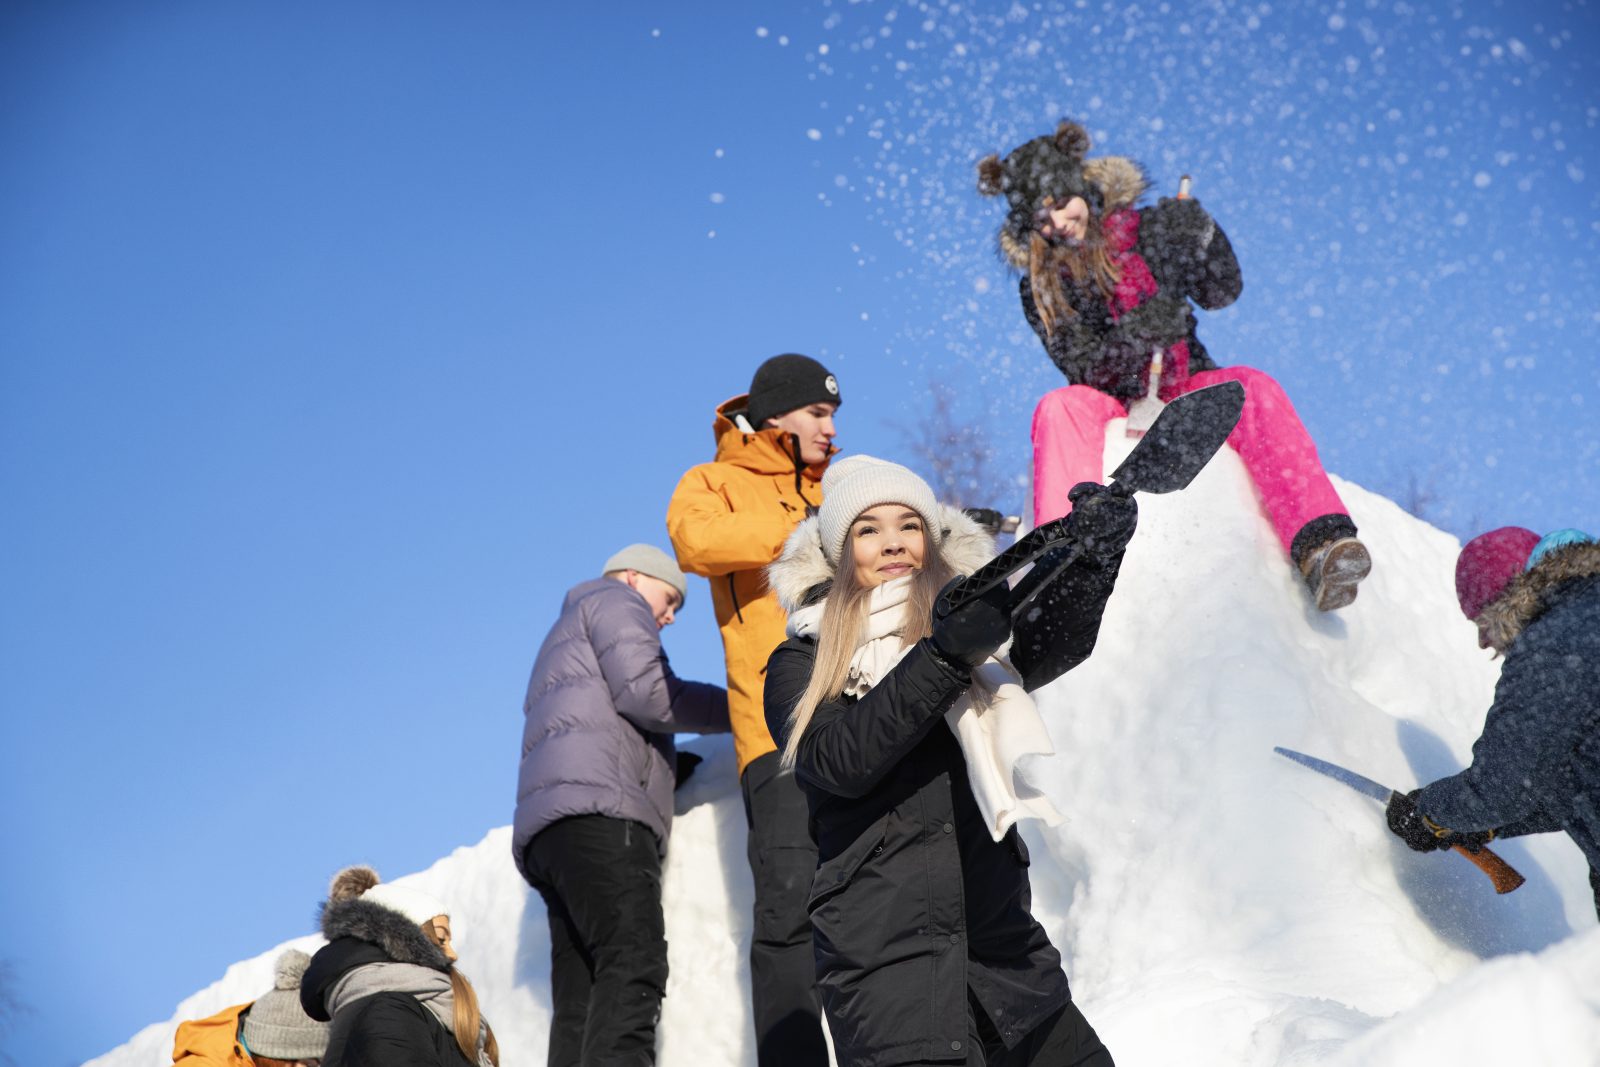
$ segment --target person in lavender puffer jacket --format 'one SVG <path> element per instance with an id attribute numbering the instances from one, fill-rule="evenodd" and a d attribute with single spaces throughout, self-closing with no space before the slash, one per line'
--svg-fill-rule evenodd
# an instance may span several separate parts
<path id="1" fill-rule="evenodd" d="M 684 576 L 667 552 L 638 543 L 611 556 L 601 577 L 573 586 L 539 651 L 528 686 L 512 850 L 520 872 L 546 902 L 551 937 L 553 1009 L 547 1063 L 557 1065 L 655 1063 L 655 1024 L 668 975 L 660 874 L 671 826 L 676 763 L 674 732 L 728 732 L 727 697 L 722 687 L 677 679 L 662 648 L 659 631 L 673 621 L 687 594 Z"/>

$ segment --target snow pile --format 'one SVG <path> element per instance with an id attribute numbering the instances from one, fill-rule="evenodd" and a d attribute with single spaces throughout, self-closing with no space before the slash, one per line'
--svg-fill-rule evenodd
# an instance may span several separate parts
<path id="1" fill-rule="evenodd" d="M 1477 870 L 1455 855 L 1415 856 L 1386 833 L 1377 803 L 1271 753 L 1280 744 L 1332 760 L 1403 789 L 1463 766 L 1498 671 L 1455 606 L 1451 576 L 1457 542 L 1355 485 L 1340 484 L 1376 562 L 1355 606 L 1330 617 L 1315 614 L 1258 509 L 1237 457 L 1226 449 L 1187 492 L 1141 500 L 1142 518 L 1093 659 L 1041 695 L 1059 751 L 1028 768 L 1068 818 L 1056 831 L 1029 826 L 1036 910 L 1064 954 L 1077 999 L 1122 1067 L 1187 1065 L 1594 1064 L 1600 1044 L 1600 943 L 1583 858 L 1562 834 L 1501 843 L 1496 849 L 1529 879 L 1518 892 L 1499 898 Z M 665 885 L 671 976 L 659 1035 L 662 1066 L 755 1063 L 747 997 L 751 891 L 731 744 L 704 738 L 690 745 L 708 758 L 682 792 Z M 549 1020 L 548 939 L 543 906 L 514 873 L 506 827 L 405 880 L 451 901 L 458 949 L 500 1039 L 505 1067 L 542 1065 Z M 206 1015 L 269 989 L 277 946 L 243 963 L 94 1065 L 167 1063 L 176 1021 Z M 1110 463 L 1127 447 L 1119 421 L 1110 427 Z M 315 937 L 285 943 L 314 951 Z"/>

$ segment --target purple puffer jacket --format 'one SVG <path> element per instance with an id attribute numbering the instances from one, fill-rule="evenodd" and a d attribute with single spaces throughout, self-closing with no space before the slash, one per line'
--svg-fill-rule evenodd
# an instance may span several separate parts
<path id="1" fill-rule="evenodd" d="M 649 605 L 642 595 L 616 579 L 600 578 L 577 585 L 567 593 L 560 616 L 544 640 L 534 665 L 524 705 L 525 720 L 514 823 L 513 852 L 520 871 L 526 846 L 538 832 L 560 818 L 594 813 L 637 821 L 651 828 L 664 855 L 672 817 L 676 753 L 672 732 L 728 732 L 727 694 L 721 687 L 678 679 L 668 664 Z"/>

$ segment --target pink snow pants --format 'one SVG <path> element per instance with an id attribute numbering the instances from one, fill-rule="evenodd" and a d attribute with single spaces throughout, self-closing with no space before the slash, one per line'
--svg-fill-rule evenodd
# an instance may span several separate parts
<path id="1" fill-rule="evenodd" d="M 1206 371 L 1162 386 L 1160 395 L 1164 400 L 1223 381 L 1239 381 L 1245 389 L 1245 402 L 1239 423 L 1227 439 L 1240 456 L 1258 492 L 1264 510 L 1287 553 L 1295 536 L 1308 521 L 1329 514 L 1349 514 L 1321 466 L 1314 444 L 1281 386 L 1268 374 L 1245 366 Z M 1037 526 L 1071 511 L 1067 493 L 1079 481 L 1104 481 L 1104 451 L 1107 423 L 1128 413 L 1121 402 L 1088 386 L 1071 385 L 1047 393 L 1036 406 L 1032 426 L 1034 457 L 1034 521 Z"/>

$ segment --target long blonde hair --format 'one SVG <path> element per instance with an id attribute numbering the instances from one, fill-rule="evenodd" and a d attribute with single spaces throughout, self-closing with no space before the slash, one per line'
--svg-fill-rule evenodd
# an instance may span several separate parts
<path id="1" fill-rule="evenodd" d="M 469 1062 L 476 1064 L 478 1060 L 478 1040 L 481 1027 L 486 1036 L 484 1050 L 491 1063 L 498 1067 L 499 1061 L 499 1048 L 492 1029 L 482 1018 L 477 997 L 471 984 L 455 965 L 451 965 L 449 972 L 452 989 L 453 1012 L 452 1017 L 452 1032 L 458 1047 Z"/>
<path id="2" fill-rule="evenodd" d="M 809 683 L 787 720 L 787 739 L 781 759 L 782 767 L 794 767 L 801 738 L 819 705 L 837 698 L 842 691 L 867 621 L 871 589 L 859 583 L 847 540 L 844 558 L 837 567 L 832 586 L 823 607 L 816 642 L 817 648 Z M 931 633 L 931 612 L 939 592 L 955 573 L 932 538 L 932 531 L 924 530 L 924 564 L 912 577 L 908 599 L 904 606 L 905 620 L 900 647 L 907 648 Z"/>
<path id="3" fill-rule="evenodd" d="M 1109 301 L 1121 276 L 1121 270 L 1108 252 L 1100 216 L 1091 212 L 1087 220 L 1084 240 L 1076 245 L 1052 242 L 1036 229 L 1031 232 L 1029 243 L 1029 279 L 1035 305 L 1048 337 L 1053 334 L 1058 323 L 1075 318 L 1076 312 L 1066 294 L 1062 278 L 1063 269 L 1075 286 L 1092 286 L 1103 300 Z"/>

